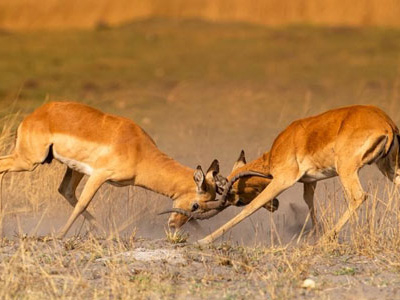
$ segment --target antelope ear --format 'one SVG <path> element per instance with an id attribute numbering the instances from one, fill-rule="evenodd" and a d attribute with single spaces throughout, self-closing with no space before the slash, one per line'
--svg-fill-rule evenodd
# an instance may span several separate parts
<path id="1" fill-rule="evenodd" d="M 219 163 L 217 159 L 215 159 L 211 164 L 206 173 L 206 178 L 209 180 L 215 180 L 216 175 L 219 173 Z"/>
<path id="2" fill-rule="evenodd" d="M 196 170 L 195 170 L 193 178 L 197 186 L 197 191 L 200 192 L 204 192 L 206 191 L 206 187 L 205 176 L 200 165 L 198 166 L 197 166 Z"/>
<path id="3" fill-rule="evenodd" d="M 237 160 L 234 164 L 233 169 L 232 167 L 232 172 L 241 167 L 245 165 L 246 163 L 245 154 L 243 149 L 240 154 L 238 159 Z"/>
<path id="4" fill-rule="evenodd" d="M 221 195 L 223 192 L 225 188 L 228 181 L 225 177 L 220 174 L 217 174 L 215 178 L 216 188 L 216 192 Z"/>

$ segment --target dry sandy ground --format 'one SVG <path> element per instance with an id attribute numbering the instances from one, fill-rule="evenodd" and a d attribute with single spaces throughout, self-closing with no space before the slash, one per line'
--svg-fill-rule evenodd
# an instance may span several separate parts
<path id="1" fill-rule="evenodd" d="M 3 241 L 0 248 L 0 278 L 2 282 L 7 282 L 9 291 L 0 293 L 15 298 L 38 298 L 45 296 L 53 298 L 65 297 L 70 298 L 117 298 L 157 299 L 161 298 L 194 299 L 291 299 L 398 299 L 400 295 L 399 265 L 394 263 L 395 257 L 379 256 L 373 259 L 367 256 L 356 255 L 340 248 L 322 254 L 319 249 L 304 245 L 299 247 L 285 249 L 278 247 L 267 248 L 261 247 L 252 248 L 240 247 L 227 243 L 202 248 L 192 244 L 171 244 L 162 239 L 112 239 L 72 238 L 62 241 L 55 241 L 50 238 L 22 238 L 15 241 Z M 302 287 L 305 279 L 314 280 L 315 286 L 311 288 Z"/>

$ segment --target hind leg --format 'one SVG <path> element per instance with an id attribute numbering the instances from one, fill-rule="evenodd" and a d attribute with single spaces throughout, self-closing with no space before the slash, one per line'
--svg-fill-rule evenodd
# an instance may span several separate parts
<path id="1" fill-rule="evenodd" d="M 367 197 L 363 189 L 359 180 L 358 173 L 359 169 L 354 165 L 350 164 L 343 165 L 345 164 L 339 165 L 338 170 L 339 176 L 346 195 L 348 199 L 348 207 L 336 224 L 333 229 L 324 235 L 327 237 L 335 236 L 355 213 L 360 205 L 365 201 Z"/>
<path id="2" fill-rule="evenodd" d="M 312 225 L 313 229 L 317 229 L 317 220 L 315 212 L 314 203 L 314 194 L 317 182 L 313 182 L 311 183 L 304 183 L 304 190 L 303 197 L 309 209 L 310 217 L 311 217 Z"/>
<path id="3" fill-rule="evenodd" d="M 51 149 L 52 142 L 51 141 L 51 136 L 48 130 L 47 123 L 36 120 L 31 116 L 26 118 L 19 126 L 17 132 L 17 137 L 14 152 L 10 155 L 0 157 L 0 173 L 6 172 L 33 171 L 37 165 L 44 162 L 48 156 Z"/>
<path id="4" fill-rule="evenodd" d="M 5 172 L 9 172 L 32 171 L 36 168 L 38 164 L 44 162 L 49 153 L 51 145 L 46 135 L 41 135 L 35 134 L 29 131 L 27 132 L 23 123 L 22 122 L 18 129 L 16 144 L 15 148 L 12 154 L 0 157 L 0 174 Z"/>
<path id="5" fill-rule="evenodd" d="M 58 189 L 59 193 L 69 202 L 72 207 L 76 207 L 75 206 L 78 201 L 76 197 L 76 189 L 83 177 L 83 174 L 73 170 L 71 168 L 67 167 L 67 169 L 63 179 Z M 95 219 L 88 211 L 84 211 L 82 214 L 90 223 L 92 225 L 96 225 L 95 223 Z"/>
<path id="6" fill-rule="evenodd" d="M 398 186 L 400 185 L 400 171 L 399 167 L 396 167 L 396 164 L 392 163 L 388 158 L 384 158 L 377 162 L 376 164 L 383 175 L 387 177 L 393 183 Z"/>
<path id="7" fill-rule="evenodd" d="M 33 171 L 36 167 L 37 167 L 38 163 L 33 163 L 29 160 L 23 159 L 20 157 L 14 152 L 13 154 L 5 156 L 0 157 L 0 185 L 2 185 L 4 176 L 7 172 Z M 3 200 L 1 196 L 0 197 L 0 214 L 3 214 Z M 2 225 L 0 220 L 0 235 L 2 235 Z"/>
<path id="8" fill-rule="evenodd" d="M 36 168 L 39 163 L 39 162 L 34 163 L 31 160 L 23 159 L 17 154 L 16 153 L 9 155 L 0 157 L 0 174 L 6 172 L 13 172 L 28 171 L 32 171 Z"/>
<path id="9" fill-rule="evenodd" d="M 379 159 L 376 163 L 377 166 L 383 175 L 385 176 L 391 181 L 397 185 L 400 185 L 400 157 L 399 144 L 398 139 L 395 139 L 392 146 L 390 151 L 386 156 Z"/>

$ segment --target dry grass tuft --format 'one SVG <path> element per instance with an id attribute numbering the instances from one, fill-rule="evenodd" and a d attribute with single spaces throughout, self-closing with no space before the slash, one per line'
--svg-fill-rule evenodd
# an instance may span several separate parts
<path id="1" fill-rule="evenodd" d="M 181 230 L 171 230 L 170 228 L 166 228 L 165 231 L 167 241 L 173 244 L 177 244 L 186 243 L 189 237 L 189 235 L 188 233 Z"/>

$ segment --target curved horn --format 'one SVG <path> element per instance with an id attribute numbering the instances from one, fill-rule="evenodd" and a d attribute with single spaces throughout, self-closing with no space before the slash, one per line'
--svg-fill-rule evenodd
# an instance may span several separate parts
<path id="1" fill-rule="evenodd" d="M 226 185 L 220 199 L 215 201 L 211 201 L 206 204 L 206 208 L 209 209 L 221 208 L 221 207 L 225 206 L 227 196 L 234 183 L 239 179 L 243 177 L 251 176 L 255 176 L 260 177 L 272 179 L 272 176 L 269 174 L 265 174 L 254 171 L 246 171 L 237 174 L 233 177 L 231 179 Z"/>
<path id="2" fill-rule="evenodd" d="M 220 208 L 213 209 L 206 211 L 200 212 L 193 214 L 192 218 L 194 219 L 203 220 L 208 219 L 216 215 L 222 211 L 229 206 L 227 205 Z"/>
<path id="3" fill-rule="evenodd" d="M 159 213 L 157 214 L 160 215 L 170 213 L 179 213 L 184 215 L 191 219 L 196 219 L 201 220 L 208 219 L 216 215 L 229 206 L 224 206 L 222 207 L 221 207 L 205 211 L 197 212 L 192 213 L 185 210 L 179 208 L 175 208 L 169 209 Z"/>
<path id="4" fill-rule="evenodd" d="M 192 213 L 188 211 L 178 208 L 172 208 L 167 210 L 166 210 L 159 213 L 157 214 L 160 215 L 170 213 L 175 213 L 173 212 L 177 213 L 182 214 L 189 218 L 192 218 Z"/>
<path id="5" fill-rule="evenodd" d="M 221 202 L 221 197 L 219 200 L 209 201 L 205 203 L 205 206 L 206 210 L 217 209 L 223 207 L 223 204 L 226 204 Z"/>
<path id="6" fill-rule="evenodd" d="M 173 208 L 163 211 L 157 214 L 160 215 L 170 213 L 179 213 L 184 215 L 189 218 L 194 219 L 199 219 L 201 220 L 210 218 L 223 210 L 230 205 L 226 205 L 226 198 L 231 188 L 236 181 L 240 178 L 250 176 L 254 176 L 272 179 L 272 176 L 269 174 L 265 174 L 254 171 L 246 171 L 237 174 L 228 182 L 220 199 L 214 201 L 210 201 L 206 203 L 206 211 L 198 212 L 193 213 L 179 208 Z"/>

